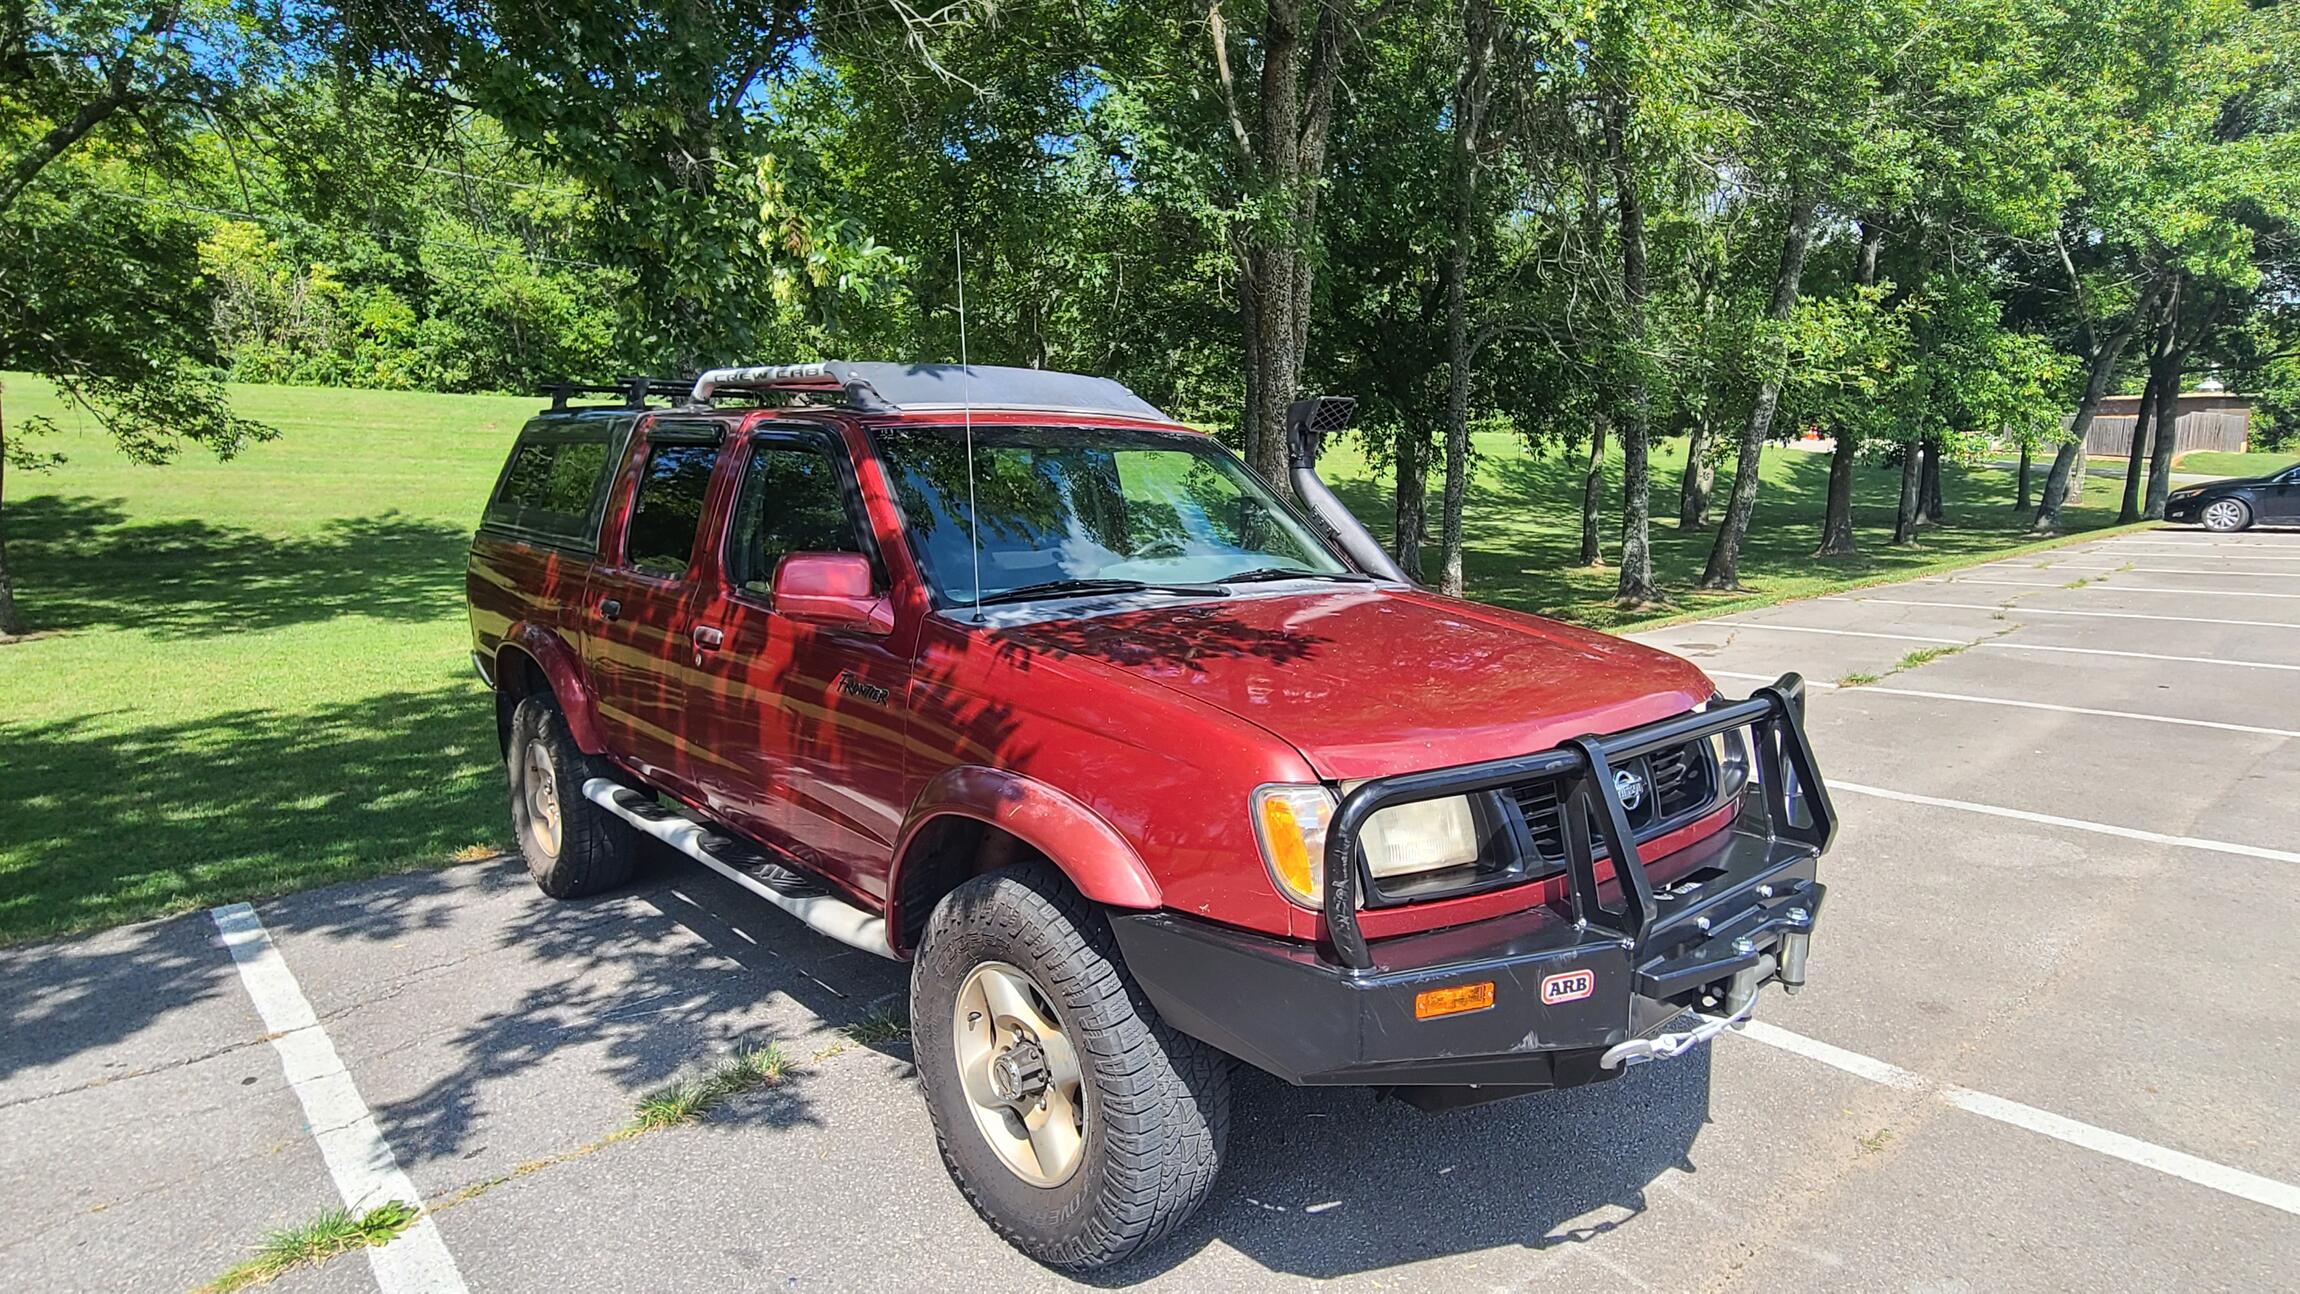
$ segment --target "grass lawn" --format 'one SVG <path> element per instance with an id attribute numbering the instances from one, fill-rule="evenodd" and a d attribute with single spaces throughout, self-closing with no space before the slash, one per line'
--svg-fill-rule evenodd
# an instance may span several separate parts
<path id="1" fill-rule="evenodd" d="M 2300 451 L 2233 453 L 2214 451 L 2197 451 L 2180 456 L 2174 464 L 2176 472 L 2217 477 L 2247 477 L 2271 474 L 2300 462 Z"/>
<path id="2" fill-rule="evenodd" d="M 167 469 L 128 466 L 99 439 L 69 431 L 52 442 L 70 461 L 52 474 L 9 474 L 6 519 L 11 567 L 35 636 L 0 649 L 0 942 L 65 932 L 488 853 L 508 839 L 490 709 L 468 667 L 461 573 L 469 531 L 511 436 L 538 400 L 244 387 L 237 407 L 285 433 L 225 465 L 192 453 Z M 1951 470 L 1949 523 L 1911 551 L 1886 549 L 1896 480 L 1888 470 L 1863 472 L 1859 491 L 1862 557 L 1822 564 L 1810 560 L 1825 482 L 1826 458 L 1784 449 L 1768 455 L 1758 517 L 1741 565 L 1750 596 L 1689 595 L 1710 539 L 1656 526 L 1657 565 L 1678 601 L 1642 619 L 1799 595 L 2001 553 L 2026 542 L 2003 471 Z M 1626 622 L 1609 604 L 1614 572 L 1576 570 L 1580 469 L 1565 457 L 1532 457 L 1498 440 L 1485 442 L 1469 494 L 1467 571 L 1474 596 L 1608 627 Z M 1388 493 L 1345 448 L 1327 462 L 1341 496 L 1386 532 Z M 71 424 L 40 383 L 16 377 L 5 388 L 8 425 L 43 411 Z M 1681 446 L 1658 455 L 1656 511 L 1672 518 Z M 2096 480 L 2072 526 L 2105 525 L 2116 501 Z"/>

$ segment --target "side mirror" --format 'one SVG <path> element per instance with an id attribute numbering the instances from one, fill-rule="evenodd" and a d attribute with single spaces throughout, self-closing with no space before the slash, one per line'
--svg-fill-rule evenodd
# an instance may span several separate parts
<path id="1" fill-rule="evenodd" d="M 895 624 L 891 600 L 872 592 L 873 572 L 868 558 L 856 553 L 808 552 L 788 554 L 778 563 L 772 582 L 773 610 L 797 622 L 882 636 L 891 633 Z"/>

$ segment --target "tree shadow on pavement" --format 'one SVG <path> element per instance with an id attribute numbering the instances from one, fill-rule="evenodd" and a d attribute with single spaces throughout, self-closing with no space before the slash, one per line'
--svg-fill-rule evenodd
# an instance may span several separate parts
<path id="1" fill-rule="evenodd" d="M 1648 1185 L 1671 1169 L 1690 1170 L 1692 1147 L 1710 1115 L 1710 1052 L 1707 1048 L 1669 1063 L 1636 1068 L 1609 1082 L 1432 1115 L 1362 1088 L 1295 1088 L 1242 1064 L 1235 1068 L 1232 1131 L 1214 1196 L 1174 1239 L 1139 1259 L 1102 1272 L 1091 1283 L 1108 1288 L 1133 1285 L 1173 1270 L 1216 1239 L 1272 1271 L 1318 1280 L 1367 1273 L 1434 1258 L 1508 1248 L 1536 1251 L 1595 1240 L 1644 1212 Z M 1608 1208 L 1624 1216 L 1568 1225 Z"/>
<path id="2" fill-rule="evenodd" d="M 337 984 L 341 1009 L 363 1011 L 404 992 L 454 994 L 459 1008 L 448 1020 L 390 1027 L 391 1048 L 429 1052 L 410 1059 L 421 1083 L 401 1093 L 380 1085 L 370 1098 L 385 1136 L 409 1171 L 472 1158 L 501 1143 L 563 1149 L 626 1126 L 640 1097 L 701 1073 L 740 1048 L 784 1043 L 792 1071 L 781 1083 L 724 1102 L 697 1124 L 729 1131 L 819 1124 L 804 1050 L 787 1046 L 808 1030 L 852 1023 L 907 982 L 902 967 L 846 949 L 774 913 L 761 916 L 763 938 L 740 932 L 759 902 L 649 841 L 635 884 L 595 899 L 557 903 L 535 893 L 516 855 L 449 871 L 404 875 L 292 897 L 265 909 L 265 919 L 316 984 Z M 414 965 L 392 960 L 377 948 L 420 930 L 434 931 Z M 483 972 L 465 964 L 494 957 Z M 330 1003 L 314 997 L 324 1019 Z M 458 921 L 474 936 L 457 938 Z"/>

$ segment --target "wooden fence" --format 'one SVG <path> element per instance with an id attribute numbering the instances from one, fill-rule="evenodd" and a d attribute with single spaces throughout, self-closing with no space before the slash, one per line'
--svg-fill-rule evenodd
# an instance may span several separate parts
<path id="1" fill-rule="evenodd" d="M 2176 421 L 2175 455 L 2197 450 L 2241 452 L 2245 449 L 2249 419 L 2243 411 L 2201 410 L 2180 415 Z M 2087 456 L 2127 457 L 2130 452 L 2135 416 L 2097 416 L 2089 428 L 2085 443 Z"/>

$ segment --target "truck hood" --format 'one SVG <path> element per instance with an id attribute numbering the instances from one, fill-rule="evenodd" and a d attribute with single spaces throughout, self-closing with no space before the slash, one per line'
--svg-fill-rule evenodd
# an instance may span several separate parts
<path id="1" fill-rule="evenodd" d="M 1710 697 L 1714 687 L 1701 671 L 1678 657 L 1631 642 L 1498 608 L 1411 591 L 1344 586 L 1309 594 L 1246 594 L 1222 600 L 1014 625 L 997 632 L 1014 646 L 1091 660 L 1243 718 L 1296 748 L 1322 778 L 1352 780 L 1541 751 L 1576 736 L 1608 733 L 1682 713 Z"/>

